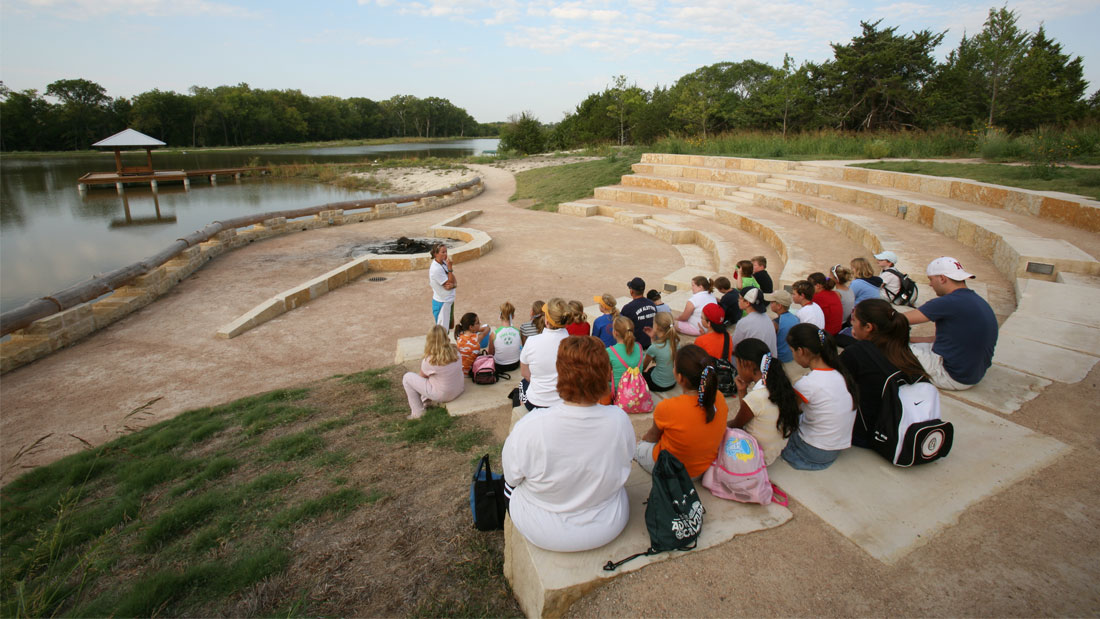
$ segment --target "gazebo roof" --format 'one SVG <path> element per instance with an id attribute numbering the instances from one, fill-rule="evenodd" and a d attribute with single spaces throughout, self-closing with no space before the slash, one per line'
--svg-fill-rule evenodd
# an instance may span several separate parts
<path id="1" fill-rule="evenodd" d="M 120 132 L 93 144 L 92 147 L 119 148 L 128 148 L 132 147 L 141 148 L 152 148 L 166 146 L 166 143 L 132 129 L 128 128 Z"/>

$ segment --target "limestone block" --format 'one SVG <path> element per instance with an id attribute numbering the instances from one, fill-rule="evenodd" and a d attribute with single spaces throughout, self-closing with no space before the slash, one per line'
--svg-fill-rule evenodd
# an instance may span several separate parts
<path id="1" fill-rule="evenodd" d="M 622 225 L 631 226 L 642 223 L 650 217 L 646 214 L 627 211 L 620 211 L 614 215 L 614 219 L 617 224 Z"/>
<path id="2" fill-rule="evenodd" d="M 920 193 L 932 196 L 943 197 L 950 197 L 952 180 L 935 177 L 922 177 L 920 185 Z"/>
<path id="3" fill-rule="evenodd" d="M 369 254 L 371 270 L 380 271 L 406 271 L 413 270 L 411 257 L 403 256 Z M 450 257 L 454 258 L 453 253 Z"/>
<path id="4" fill-rule="evenodd" d="M 329 292 L 328 277 L 323 275 L 309 281 L 305 284 L 308 288 L 310 300 L 315 300 Z"/>
<path id="5" fill-rule="evenodd" d="M 285 301 L 282 297 L 274 297 L 258 305 L 248 312 L 218 329 L 215 336 L 220 339 L 231 339 L 286 312 L 287 308 Z"/>
<path id="6" fill-rule="evenodd" d="M 343 286 L 347 284 L 349 280 L 346 265 L 345 266 L 330 272 L 322 276 L 325 280 L 327 290 L 330 291 Z"/>
<path id="7" fill-rule="evenodd" d="M 939 210 L 935 215 L 933 221 L 933 229 L 948 238 L 957 239 L 959 234 L 960 218 L 953 214 Z"/>
<path id="8" fill-rule="evenodd" d="M 511 378 L 506 380 L 502 379 L 491 385 L 481 385 L 475 384 L 467 377 L 464 393 L 454 400 L 445 404 L 448 414 L 452 416 L 465 416 L 475 414 L 484 414 L 499 418 L 507 414 L 512 407 L 508 394 L 519 385 L 521 377 L 518 370 L 509 373 Z"/>
<path id="9" fill-rule="evenodd" d="M 51 337 L 62 331 L 65 327 L 64 317 L 60 313 L 56 313 L 36 320 L 22 330 L 26 335 L 35 336 Z"/>
<path id="10" fill-rule="evenodd" d="M 138 276 L 132 280 L 132 285 L 151 288 L 155 290 L 158 285 L 162 282 L 165 277 L 165 268 L 161 266 L 146 273 Z M 224 247 L 223 243 L 217 242 L 218 246 Z"/>
<path id="11" fill-rule="evenodd" d="M 113 302 L 109 298 L 97 302 L 92 305 L 93 313 L 96 329 L 100 329 L 120 319 L 129 313 L 130 309 L 124 304 Z"/>
<path id="12" fill-rule="evenodd" d="M 558 205 L 558 212 L 567 215 L 582 217 L 589 217 L 597 215 L 599 210 L 597 205 L 575 202 L 566 202 Z"/>
<path id="13" fill-rule="evenodd" d="M 14 367 L 26 364 L 50 353 L 51 345 L 48 337 L 31 335 L 13 335 L 10 340 L 0 343 L 0 355 L 6 360 L 10 359 L 14 363 Z"/>
<path id="14" fill-rule="evenodd" d="M 310 287 L 304 284 L 295 287 L 276 296 L 284 300 L 286 310 L 292 310 L 305 304 L 311 300 Z"/>
<path id="15" fill-rule="evenodd" d="M 479 247 L 475 244 L 467 244 L 449 253 L 451 260 L 455 263 L 465 262 L 480 257 L 481 253 Z"/>
<path id="16" fill-rule="evenodd" d="M 920 191 L 921 180 L 920 176 L 911 174 L 901 173 L 892 173 L 892 186 L 897 189 L 905 191 L 916 192 Z"/>
<path id="17" fill-rule="evenodd" d="M 849 167 L 844 169 L 843 179 L 847 181 L 866 183 L 870 170 L 865 168 L 857 168 Z"/>
<path id="18" fill-rule="evenodd" d="M 1100 207 L 1084 204 L 1082 204 L 1074 219 L 1073 224 L 1077 228 L 1094 232 L 1100 232 Z"/>
<path id="19" fill-rule="evenodd" d="M 349 282 L 365 274 L 369 269 L 368 257 L 363 256 L 348 264 L 344 270 L 345 273 Z"/>
<path id="20" fill-rule="evenodd" d="M 381 215 L 391 216 L 397 213 L 398 208 L 397 203 L 390 202 L 377 205 L 373 207 L 375 211 Z"/>
<path id="21" fill-rule="evenodd" d="M 650 476 L 635 465 L 626 485 L 630 506 L 630 516 L 624 531 L 610 543 L 594 550 L 566 553 L 546 551 L 527 542 L 507 518 L 505 525 L 505 554 L 504 573 L 520 606 L 528 617 L 558 617 L 564 614 L 573 602 L 620 575 L 638 570 L 653 563 L 689 556 L 684 552 L 667 552 L 637 558 L 611 572 L 601 569 L 604 564 L 645 550 L 650 543 L 643 513 L 652 482 Z M 725 543 L 737 536 L 782 525 L 792 517 L 789 509 L 773 503 L 767 506 L 734 502 L 716 498 L 697 483 L 696 488 L 705 510 L 704 525 L 695 552 Z"/>

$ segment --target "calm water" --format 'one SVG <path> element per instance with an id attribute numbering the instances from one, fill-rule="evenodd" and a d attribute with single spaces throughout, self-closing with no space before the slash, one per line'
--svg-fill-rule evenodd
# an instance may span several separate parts
<path id="1" fill-rule="evenodd" d="M 91 189 L 82 196 L 76 189 L 76 180 L 86 172 L 114 170 L 113 153 L 79 156 L 0 158 L 0 312 L 13 309 L 32 299 L 51 294 L 98 273 L 109 271 L 152 255 L 176 239 L 217 220 L 248 214 L 307 207 L 331 202 L 379 196 L 375 192 L 355 191 L 319 184 L 263 178 L 219 181 L 216 187 L 194 179 L 188 192 L 179 185 L 162 185 L 155 194 L 147 187 L 128 187 L 121 196 L 112 188 Z M 461 157 L 497 149 L 497 139 L 473 139 L 440 143 L 239 151 L 209 151 L 180 154 L 153 154 L 156 169 L 194 169 L 244 166 L 255 156 L 263 163 L 345 162 L 394 157 Z"/>

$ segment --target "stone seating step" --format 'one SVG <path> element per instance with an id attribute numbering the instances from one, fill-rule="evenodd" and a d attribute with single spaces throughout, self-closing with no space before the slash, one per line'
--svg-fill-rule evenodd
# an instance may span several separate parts
<path id="1" fill-rule="evenodd" d="M 873 451 L 857 448 L 846 449 L 831 467 L 823 471 L 800 471 L 793 469 L 781 459 L 769 467 L 769 476 L 795 499 L 873 557 L 892 565 L 933 537 L 937 532 L 955 523 L 962 512 L 972 505 L 1050 464 L 1069 452 L 1070 448 L 1061 442 L 951 398 L 942 398 L 942 418 L 954 424 L 954 444 L 948 456 L 930 464 L 912 468 L 895 467 Z"/>
<path id="2" fill-rule="evenodd" d="M 632 165 L 632 170 L 637 174 L 641 175 L 671 178 L 681 178 L 706 182 L 718 182 L 736 185 L 753 185 L 766 179 L 770 173 L 766 172 L 748 171 L 732 168 L 726 168 L 692 165 L 649 163 L 644 160 L 640 163 Z"/>
<path id="3" fill-rule="evenodd" d="M 599 200 L 609 200 L 629 204 L 637 204 L 683 211 L 698 207 L 703 201 L 703 197 L 697 197 L 690 194 L 652 189 L 645 189 L 620 185 L 614 185 L 594 188 L 594 197 Z"/>
<path id="4" fill-rule="evenodd" d="M 670 177 L 642 174 L 623 175 L 621 183 L 624 187 L 634 187 L 661 190 L 700 196 L 720 198 L 737 189 L 739 185 L 723 182 L 705 181 L 675 177 Z"/>
<path id="5" fill-rule="evenodd" d="M 504 573 L 521 608 L 528 617 L 558 617 L 563 615 L 576 600 L 623 574 L 633 572 L 653 563 L 678 559 L 727 542 L 737 536 L 782 525 L 793 517 L 788 509 L 773 503 L 767 506 L 740 503 L 716 498 L 699 483 L 694 484 L 705 509 L 702 532 L 695 550 L 688 552 L 674 551 L 639 557 L 621 566 L 614 573 L 603 570 L 604 564 L 647 550 L 650 542 L 645 522 L 645 504 L 652 484 L 651 477 L 635 463 L 626 487 L 630 504 L 630 516 L 625 529 L 613 542 L 594 550 L 567 553 L 547 551 L 527 542 L 508 519 L 505 525 L 505 548 Z"/>

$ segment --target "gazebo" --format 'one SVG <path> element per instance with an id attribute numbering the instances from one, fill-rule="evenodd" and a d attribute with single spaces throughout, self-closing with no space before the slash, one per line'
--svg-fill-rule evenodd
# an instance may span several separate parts
<path id="1" fill-rule="evenodd" d="M 117 174 L 121 176 L 130 175 L 143 175 L 154 174 L 151 152 L 152 149 L 166 146 L 166 143 L 132 129 L 128 128 L 120 132 L 93 144 L 92 147 L 105 149 L 109 148 L 114 150 Z M 144 149 L 147 154 L 147 166 L 123 166 L 121 155 L 123 149 L 135 150 Z"/>

